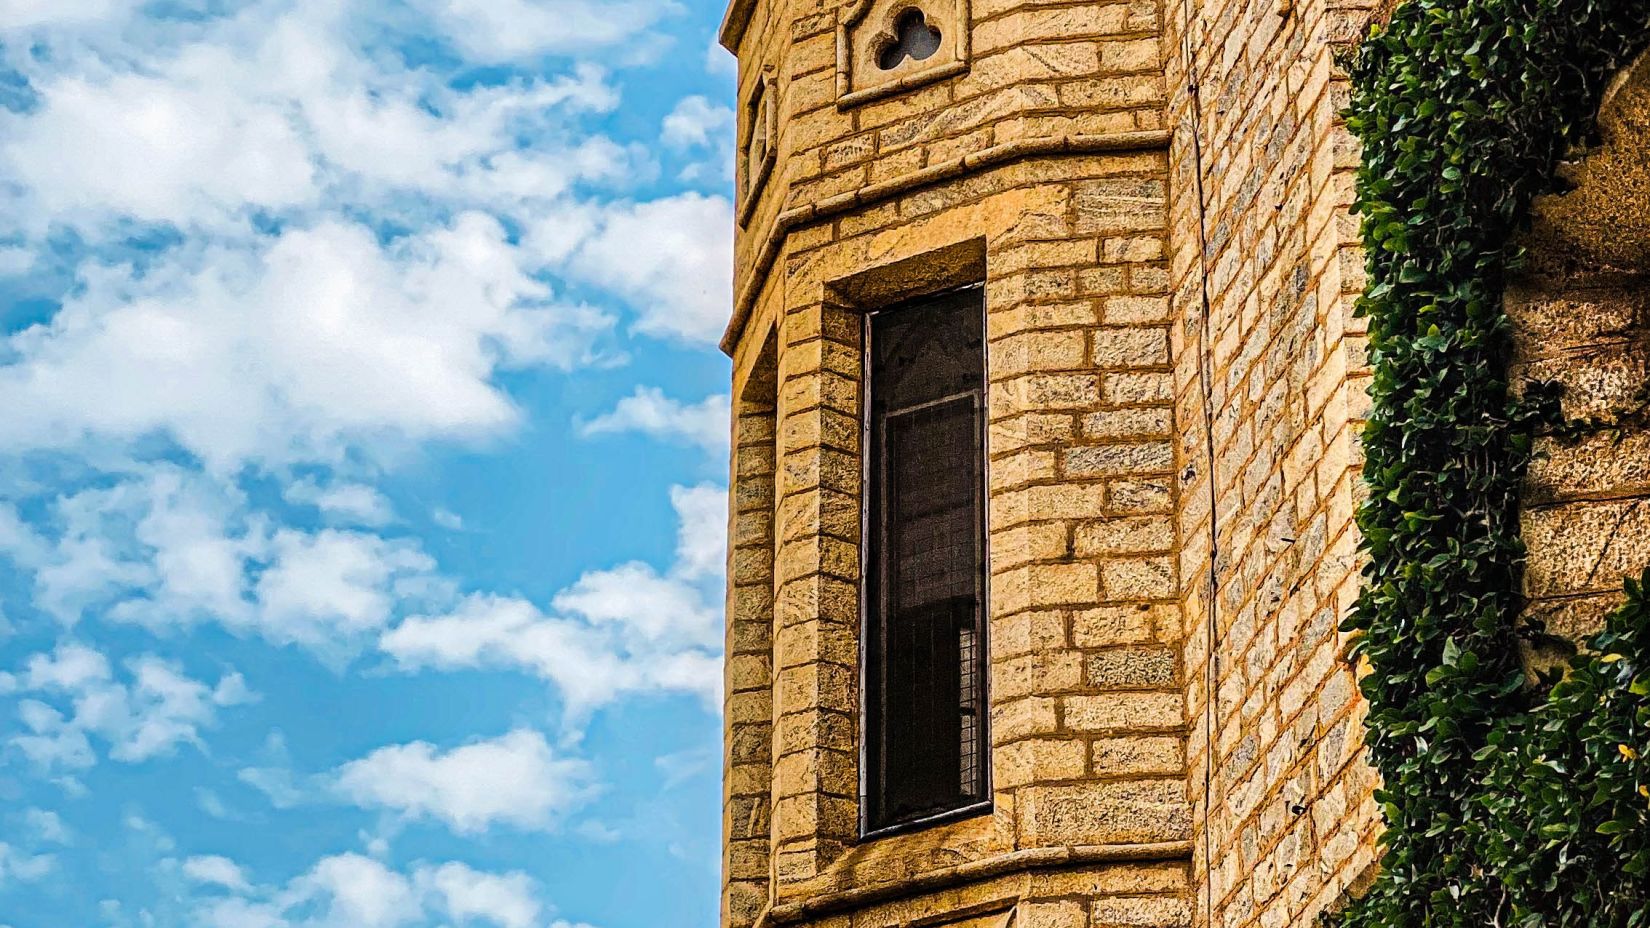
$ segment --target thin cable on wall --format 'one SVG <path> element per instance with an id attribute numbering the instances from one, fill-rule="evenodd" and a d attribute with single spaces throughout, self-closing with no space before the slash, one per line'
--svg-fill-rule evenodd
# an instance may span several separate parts
<path id="1" fill-rule="evenodd" d="M 1213 427 L 1214 398 L 1210 365 L 1212 361 L 1211 303 L 1208 284 L 1207 203 L 1203 181 L 1200 82 L 1191 35 L 1193 24 L 1189 0 L 1183 0 L 1182 58 L 1187 80 L 1195 192 L 1197 201 L 1198 255 L 1200 299 L 1200 328 L 1197 366 L 1204 431 L 1208 509 L 1208 552 L 1205 581 L 1206 612 L 1204 678 L 1205 747 L 1203 805 L 1203 859 L 1206 927 L 1214 924 L 1214 889 L 1212 881 L 1212 798 L 1215 742 L 1216 698 L 1220 668 L 1216 643 L 1218 636 L 1218 600 L 1219 596 L 1216 461 Z"/>

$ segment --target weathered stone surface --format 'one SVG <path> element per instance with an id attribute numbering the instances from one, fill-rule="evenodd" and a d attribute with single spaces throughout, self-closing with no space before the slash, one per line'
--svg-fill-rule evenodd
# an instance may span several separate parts
<path id="1" fill-rule="evenodd" d="M 1090 685 L 1106 690 L 1166 688 L 1175 685 L 1178 681 L 1175 653 L 1167 648 L 1128 648 L 1095 652 L 1087 656 L 1084 671 Z"/>
<path id="2" fill-rule="evenodd" d="M 1075 784 L 1025 787 L 1017 800 L 1023 815 L 1021 826 L 1022 839 L 1038 844 L 1071 844 L 1078 845 L 1170 841 L 1190 836 L 1189 809 L 1185 801 L 1185 784 L 1178 778 L 1152 780 L 1104 781 Z"/>
<path id="3" fill-rule="evenodd" d="M 1522 523 L 1530 558 L 1524 579 L 1530 614 L 1552 633 L 1577 641 L 1601 629 L 1606 613 L 1621 601 L 1621 577 L 1642 571 L 1650 554 L 1645 538 L 1650 500 L 1650 434 L 1642 414 L 1650 360 L 1644 351 L 1650 331 L 1650 225 L 1643 220 L 1650 204 L 1650 179 L 1643 150 L 1650 141 L 1650 56 L 1643 56 L 1613 82 L 1598 116 L 1600 144 L 1561 169 L 1574 188 L 1564 195 L 1538 198 L 1534 211 L 1534 229 L 1523 241 L 1533 261 L 1507 289 L 1505 306 L 1514 323 L 1514 379 L 1551 380 L 1563 385 L 1562 404 L 1567 417 L 1594 417 L 1608 426 L 1571 441 L 1543 440 L 1528 474 Z M 1563 665 L 1561 650 L 1525 647 L 1526 665 L 1532 670 Z"/>
<path id="4" fill-rule="evenodd" d="M 1357 592 L 1357 435 L 1368 406 L 1365 331 L 1352 309 L 1364 275 L 1350 193 L 1358 148 L 1339 119 L 1347 88 L 1333 52 L 1367 30 L 1369 3 L 972 0 L 968 7 L 966 70 L 864 102 L 840 100 L 836 31 L 856 6 L 756 0 L 729 21 L 743 103 L 765 75 L 778 97 L 774 169 L 751 203 L 736 238 L 733 469 L 728 583 L 725 928 L 749 928 L 762 912 L 875 885 L 888 894 L 795 921 L 809 928 L 1178 928 L 1275 928 L 1309 924 L 1375 865 L 1378 818 L 1360 739 L 1363 708 L 1338 624 Z M 986 284 L 991 809 L 988 815 L 865 842 L 858 835 L 862 311 L 976 280 Z M 1514 382 L 1545 377 L 1565 384 L 1568 415 L 1615 416 L 1650 376 L 1644 143 L 1650 66 L 1641 62 L 1610 91 L 1601 146 L 1573 168 L 1578 190 L 1538 204 L 1530 270 L 1506 294 L 1514 328 Z M 1524 516 L 1532 613 L 1566 636 L 1586 633 L 1616 601 L 1620 575 L 1650 563 L 1650 437 L 1631 422 L 1620 434 L 1548 445 L 1530 471 Z M 1174 860 L 1049 868 L 918 889 L 924 878 L 1024 851 L 1185 839 Z M 1101 136 L 1168 129 L 1164 142 L 1130 151 L 1079 150 Z"/>
<path id="5" fill-rule="evenodd" d="M 1650 561 L 1650 498 L 1572 503 L 1524 511 L 1523 531 L 1529 550 L 1524 582 L 1526 594 L 1535 598 L 1611 591 L 1620 588 L 1622 577 L 1640 572 Z"/>

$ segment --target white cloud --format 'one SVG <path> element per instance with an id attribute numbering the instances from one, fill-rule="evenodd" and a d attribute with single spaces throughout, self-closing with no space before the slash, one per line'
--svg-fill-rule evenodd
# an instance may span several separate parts
<path id="1" fill-rule="evenodd" d="M 92 22 L 108 17 L 129 7 L 129 0 L 8 0 L 0 9 L 0 30 L 19 29 Z"/>
<path id="2" fill-rule="evenodd" d="M 553 827 L 563 814 L 590 796 L 590 768 L 584 760 L 558 757 L 542 734 L 528 729 L 518 729 L 495 739 L 470 743 L 442 752 L 426 741 L 383 747 L 336 770 L 333 789 L 342 797 L 363 807 L 393 810 L 409 818 L 435 818 L 461 833 L 477 833 L 498 822 L 529 830 Z"/>
<path id="3" fill-rule="evenodd" d="M 195 787 L 194 792 L 197 807 L 203 812 L 214 819 L 223 820 L 234 820 L 239 818 L 215 791 L 202 787 Z"/>
<path id="4" fill-rule="evenodd" d="M 237 98 L 220 84 L 190 84 L 125 73 L 96 84 L 74 76 L 42 88 L 40 108 L 24 120 L 0 120 L 0 125 L 11 123 L 8 143 L 0 147 L 0 162 L 14 180 L 35 193 L 34 205 L 49 215 L 91 216 L 112 213 L 158 222 L 186 223 L 248 207 L 287 208 L 307 204 L 319 194 L 315 169 L 296 123 L 274 107 L 240 107 Z"/>
<path id="5" fill-rule="evenodd" d="M 679 520 L 677 555 L 665 574 L 639 561 L 587 573 L 552 599 L 553 616 L 525 599 L 474 594 L 446 614 L 411 617 L 381 637 L 379 645 L 405 669 L 495 666 L 523 668 L 553 683 L 565 699 L 568 719 L 575 722 L 590 711 L 628 693 L 683 692 L 697 694 L 710 708 L 719 704 L 721 615 L 719 601 L 725 547 L 726 493 L 720 487 L 673 488 L 671 499 Z"/>
<path id="6" fill-rule="evenodd" d="M 0 842 L 0 889 L 15 881 L 26 883 L 37 882 L 50 873 L 56 863 L 55 856 L 48 854 L 31 855 L 5 842 Z"/>
<path id="7" fill-rule="evenodd" d="M 0 246 L 0 278 L 20 276 L 31 270 L 35 263 L 35 253 L 30 249 L 19 246 Z"/>
<path id="8" fill-rule="evenodd" d="M 578 429 L 583 436 L 630 432 L 636 432 L 660 439 L 685 441 L 715 453 L 725 453 L 729 445 L 731 407 L 728 394 L 712 395 L 696 403 L 685 403 L 667 396 L 658 388 L 638 387 L 632 395 L 620 399 L 613 409 L 581 424 Z"/>
<path id="9" fill-rule="evenodd" d="M 562 613 L 583 616 L 593 627 L 612 625 L 643 641 L 676 644 L 704 643 L 720 617 L 697 589 L 678 578 L 658 574 L 650 565 L 632 561 L 609 569 L 587 572 L 572 586 L 556 595 L 551 604 Z"/>
<path id="10" fill-rule="evenodd" d="M 726 489 L 709 485 L 693 487 L 672 487 L 671 497 L 678 519 L 676 563 L 673 569 L 678 576 L 694 580 L 710 580 L 713 588 L 719 592 L 726 565 L 728 513 L 728 497 Z M 721 623 L 719 616 L 713 623 L 717 632 L 721 629 Z"/>
<path id="11" fill-rule="evenodd" d="M 43 697 L 21 701 L 18 711 L 28 733 L 15 736 L 11 743 L 40 768 L 86 768 L 97 760 L 88 735 L 95 735 L 108 743 L 110 758 L 133 764 L 172 752 L 179 743 L 200 744 L 199 729 L 216 723 L 217 709 L 254 700 L 239 673 L 226 673 L 214 687 L 185 676 L 176 665 L 149 654 L 125 661 L 130 683 L 119 682 L 104 655 L 68 641 L 52 652 L 33 655 L 27 662 L 21 687 Z M 69 712 L 60 711 L 43 699 L 67 700 Z"/>
<path id="12" fill-rule="evenodd" d="M 204 928 L 292 928 L 293 923 L 286 920 L 275 905 L 236 897 L 214 900 L 198 905 L 195 914 L 195 921 Z"/>
<path id="13" fill-rule="evenodd" d="M 736 77 L 738 64 L 735 56 L 722 47 L 720 43 L 713 39 L 706 45 L 704 66 L 707 73 L 724 77 Z"/>
<path id="14" fill-rule="evenodd" d="M 493 874 L 477 871 L 462 863 L 450 862 L 434 867 L 420 868 L 415 874 L 414 883 L 438 897 L 440 906 L 449 917 L 462 923 L 475 919 L 483 919 L 504 928 L 531 928 L 538 923 L 542 905 L 536 896 L 533 880 L 524 873 Z"/>
<path id="15" fill-rule="evenodd" d="M 394 56 L 362 56 L 352 4 L 254 2 L 181 28 L 58 36 L 51 54 L 16 58 L 39 105 L 0 114 L 0 165 L 14 182 L 0 211 L 31 244 L 7 248 L 8 266 L 26 261 L 51 227 L 70 226 L 92 240 L 135 222 L 175 225 L 185 238 L 142 257 L 140 265 L 84 263 L 73 298 L 50 321 L 9 339 L 0 384 L 19 412 L 0 423 L 0 450 L 81 449 L 89 442 L 129 442 L 157 434 L 169 437 L 221 475 L 248 463 L 336 462 L 352 448 L 391 451 L 428 440 L 469 440 L 496 435 L 519 422 L 519 414 L 494 378 L 502 368 L 523 365 L 571 366 L 610 358 L 592 347 L 613 322 L 599 310 L 556 302 L 541 267 L 549 252 L 512 242 L 501 220 L 592 232 L 596 242 L 565 241 L 561 254 L 579 252 L 583 278 L 610 281 L 621 297 L 639 301 L 642 331 L 675 336 L 701 327 L 679 312 L 655 309 L 642 278 L 611 271 L 612 240 L 633 225 L 714 216 L 721 201 L 687 197 L 607 208 L 570 197 L 580 183 L 618 181 L 637 172 L 634 150 L 578 126 L 579 116 L 616 107 L 619 95 L 600 68 L 578 63 L 558 76 L 455 86 L 436 68 L 404 65 Z M 517 53 L 629 40 L 674 5 L 661 2 L 423 0 L 427 18 L 472 52 Z M 102 16 L 126 5 L 67 1 L 6 6 L 12 24 Z M 671 125 L 686 140 L 712 115 L 685 105 Z M 672 258 L 661 247 L 641 250 L 653 279 Z"/>
<path id="16" fill-rule="evenodd" d="M 663 787 L 668 790 L 677 786 L 695 776 L 715 769 L 720 761 L 720 751 L 715 746 L 690 749 L 660 756 L 654 759 L 655 765 L 665 776 Z"/>
<path id="17" fill-rule="evenodd" d="M 584 308 L 551 306 L 545 286 L 521 273 L 496 219 L 468 213 L 443 226 L 384 247 L 362 226 L 329 221 L 281 234 L 256 253 L 211 252 L 132 277 L 129 269 L 110 268 L 86 275 L 86 289 L 51 320 L 9 339 L 16 362 L 0 368 L 0 390 L 16 399 L 15 414 L 0 420 L 0 449 L 78 448 L 88 437 L 129 442 L 156 433 L 169 437 L 221 474 L 255 462 L 339 461 L 349 448 L 484 437 L 517 424 L 519 412 L 491 378 L 504 365 L 531 363 L 572 364 L 586 357 L 609 320 Z"/>
<path id="18" fill-rule="evenodd" d="M 435 562 L 413 541 L 335 527 L 311 531 L 271 527 L 273 517 L 250 510 L 245 495 L 205 475 L 168 465 L 150 465 L 111 486 L 98 486 L 57 499 L 39 530 L 16 523 L 8 532 L 5 510 L 0 510 L 0 548 L 34 571 L 38 603 L 68 624 L 94 608 L 107 618 L 164 630 L 210 621 L 281 644 L 297 644 L 338 665 L 389 622 L 404 604 L 446 598 L 445 583 L 435 572 Z M 342 501 L 364 516 L 376 496 L 345 483 Z M 339 487 L 316 491 L 319 505 L 340 506 Z"/>
<path id="19" fill-rule="evenodd" d="M 648 25 L 675 9 L 670 2 L 424 0 L 416 22 L 333 2 L 252 2 L 179 24 L 125 22 L 131 4 L 64 0 L 6 4 L 0 28 L 38 29 L 51 54 L 0 53 L 29 85 L 33 106 L 0 111 L 0 235 L 7 269 L 29 266 L 65 228 L 85 242 L 61 311 L 0 341 L 0 388 L 13 414 L 0 418 L 0 458 L 39 454 L 76 463 L 79 486 L 42 489 L 27 519 L 0 505 L 0 551 L 33 576 L 36 605 L 68 624 L 89 614 L 166 630 L 207 622 L 309 648 L 335 663 L 406 611 L 441 612 L 444 580 L 416 544 L 355 529 L 390 525 L 394 514 L 371 478 L 428 443 L 493 441 L 522 423 L 502 379 L 510 369 L 610 363 L 613 317 L 558 295 L 556 273 L 632 304 L 641 333 L 706 341 L 725 317 L 731 219 L 725 199 L 688 194 L 647 202 L 604 203 L 592 194 L 648 170 L 652 156 L 581 124 L 616 107 L 620 95 L 604 70 L 584 62 L 541 68 L 546 76 L 491 82 L 458 81 L 452 69 L 362 52 L 371 28 L 439 30 L 467 54 L 507 58 L 645 41 Z M 249 502 L 247 476 L 292 480 L 288 502 L 317 507 L 330 528 L 311 532 Z M 674 110 L 665 133 L 688 148 L 710 143 L 725 118 L 701 98 Z M 685 405 L 685 440 L 713 444 L 719 406 Z M 645 427 L 633 402 L 591 427 Z M 593 574 L 570 603 L 598 608 L 604 575 Z M 104 247 L 135 231 L 156 243 L 135 251 Z M 169 465 L 132 462 L 156 447 L 180 451 Z M 675 579 L 643 577 L 656 598 Z M 111 28 L 58 29 L 99 19 Z M 32 715 L 50 728 L 50 705 Z M 55 748 L 78 756 L 68 735 Z"/>
<path id="20" fill-rule="evenodd" d="M 644 656 L 623 654 L 614 638 L 578 621 L 546 617 L 533 603 L 515 598 L 474 594 L 448 613 L 434 616 L 413 616 L 385 635 L 379 645 L 404 668 L 521 667 L 553 683 L 564 696 L 568 721 L 577 722 L 592 709 L 605 704 L 626 693 L 678 689 L 707 692 L 708 680 L 717 665 L 713 656 L 693 651 Z"/>
<path id="21" fill-rule="evenodd" d="M 73 691 L 81 690 L 109 679 L 112 674 L 107 659 L 99 652 L 78 644 L 66 643 L 61 645 L 52 654 L 42 653 L 31 656 L 26 663 L 24 685 L 30 690 L 53 689 Z"/>
<path id="22" fill-rule="evenodd" d="M 355 641 L 387 624 L 396 605 L 395 586 L 398 580 L 431 571 L 435 564 L 411 543 L 389 541 L 374 535 L 328 529 L 312 535 L 286 530 L 275 534 L 271 564 L 259 577 L 255 590 L 261 608 L 257 620 L 261 633 L 275 641 L 301 643 L 324 653 L 333 643 Z"/>
<path id="23" fill-rule="evenodd" d="M 687 165 L 678 173 L 678 179 L 689 183 L 702 182 L 726 185 L 733 181 L 735 126 L 735 114 L 731 108 L 710 102 L 706 97 L 696 95 L 683 98 L 663 120 L 661 126 L 661 142 L 667 147 L 683 153 L 698 153 L 702 158 Z"/>
<path id="24" fill-rule="evenodd" d="M 233 891 L 243 891 L 250 888 L 244 873 L 238 864 L 226 857 L 215 855 L 202 855 L 188 858 L 182 863 L 182 871 L 187 878 L 198 884 L 221 887 Z"/>
<path id="25" fill-rule="evenodd" d="M 200 20 L 194 29 L 146 30 L 126 43 L 63 38 L 44 61 L 20 56 L 15 64 L 29 80 L 40 105 L 23 114 L 0 113 L 0 158 L 32 211 L 12 220 L 37 231 L 45 221 L 97 229 L 118 216 L 230 232 L 255 208 L 312 211 L 324 204 L 366 200 L 376 205 L 389 192 L 495 201 L 529 176 L 538 186 L 529 195 L 540 201 L 559 195 L 580 179 L 623 176 L 624 159 L 591 156 L 616 147 L 597 133 L 580 138 L 565 130 L 574 114 L 611 109 L 618 99 L 599 68 L 578 64 L 559 77 L 454 89 L 435 71 L 362 56 L 352 42 L 359 29 L 348 4 L 252 2 L 233 15 Z M 465 12 L 465 0 L 430 0 L 455 21 L 503 12 L 495 0 Z M 529 37 L 519 21 L 502 33 L 519 40 Z M 529 148 L 518 141 L 529 128 L 537 141 Z M 608 15 L 600 20 L 611 26 L 623 17 Z M 558 34 L 571 35 L 564 20 Z"/>
<path id="26" fill-rule="evenodd" d="M 60 768 L 83 769 L 96 764 L 96 755 L 84 730 L 76 726 L 59 711 L 39 700 L 22 700 L 18 705 L 19 717 L 28 733 L 13 736 L 11 742 L 29 761 L 42 770 L 51 770 Z"/>
<path id="27" fill-rule="evenodd" d="M 661 171 L 656 159 L 705 158 L 725 172 L 730 113 L 699 98 L 679 105 L 659 128 L 666 146 L 608 138 L 596 123 L 620 101 L 610 71 L 553 57 L 603 46 L 610 64 L 650 52 L 649 26 L 675 9 L 668 0 L 413 0 L 418 18 L 349 0 L 251 0 L 143 22 L 123 0 L 0 0 L 0 61 L 28 84 L 29 105 L 0 112 L 0 274 L 41 273 L 63 305 L 40 324 L 0 337 L 0 467 L 41 460 L 66 475 L 0 507 L 0 554 L 32 581 L 35 605 L 63 623 L 121 621 L 170 635 L 205 623 L 307 649 L 340 667 L 362 642 L 378 640 L 404 666 L 523 666 L 557 683 L 573 718 L 627 694 L 692 692 L 714 705 L 719 686 L 720 491 L 702 487 L 673 494 L 684 528 L 676 563 L 591 570 L 543 607 L 484 593 L 463 600 L 388 505 L 382 477 L 432 445 L 482 446 L 508 437 L 525 419 L 510 390 L 517 371 L 617 363 L 623 335 L 612 312 L 628 305 L 634 333 L 705 344 L 727 317 L 732 213 L 725 199 L 691 194 L 612 204 Z M 103 755 L 134 764 L 201 742 L 227 708 L 255 697 L 232 670 L 213 683 L 153 654 L 122 661 L 70 643 L 0 679 L 23 695 L 13 750 L 52 773 L 90 768 Z M 283 808 L 328 789 L 399 818 L 431 818 L 468 832 L 496 823 L 548 828 L 583 798 L 588 772 L 528 731 L 445 750 L 420 742 L 386 747 L 323 777 L 294 782 L 288 763 L 263 757 L 239 776 Z M 454 863 L 399 872 L 342 854 L 287 884 L 263 888 L 227 858 L 189 857 L 181 871 L 218 895 L 211 913 L 226 926 L 422 924 L 424 919 L 540 926 L 549 918 L 520 874 L 482 874 Z M 640 392 L 590 428 L 663 434 L 719 451 L 725 442 L 725 400 L 675 405 L 685 426 L 651 418 Z M 469 60 L 388 54 L 378 29 L 444 40 Z M 539 77 L 501 79 L 477 60 L 534 60 Z M 196 791 L 201 809 L 228 814 L 216 793 Z M 0 858 L 14 873 L 43 865 Z"/>
<path id="28" fill-rule="evenodd" d="M 291 771 L 281 767 L 246 767 L 237 772 L 237 778 L 265 795 L 273 806 L 278 809 L 294 808 L 305 800 L 307 794 L 294 783 Z"/>
<path id="29" fill-rule="evenodd" d="M 565 269 L 573 276 L 605 288 L 629 301 L 638 314 L 637 332 L 699 343 L 715 343 L 731 314 L 732 207 L 725 197 L 685 193 L 652 201 L 608 205 L 595 219 L 595 229 L 572 250 Z"/>
<path id="30" fill-rule="evenodd" d="M 661 141 L 670 146 L 681 148 L 719 146 L 728 140 L 734 126 L 734 113 L 729 107 L 712 103 L 703 96 L 693 95 L 680 100 L 662 122 Z"/>
<path id="31" fill-rule="evenodd" d="M 541 900 L 537 883 L 522 872 L 495 873 L 477 870 L 461 862 L 418 863 L 408 872 L 397 871 L 374 859 L 354 852 L 322 857 L 308 870 L 282 886 L 268 887 L 249 884 L 238 864 L 223 858 L 192 858 L 184 864 L 185 875 L 229 892 L 195 902 L 195 922 L 209 928 L 393 928 L 409 924 L 468 926 L 490 925 L 499 928 L 537 928 L 548 906 Z M 556 919 L 547 928 L 591 928 Z"/>
<path id="32" fill-rule="evenodd" d="M 324 486 L 312 478 L 293 483 L 284 489 L 283 496 L 290 502 L 312 506 L 332 521 L 373 527 L 385 525 L 394 519 L 393 507 L 387 497 L 376 488 L 367 484 L 350 482 L 334 482 Z"/>
<path id="33" fill-rule="evenodd" d="M 24 812 L 25 823 L 44 842 L 65 845 L 72 843 L 74 835 L 56 812 L 37 808 L 30 808 Z"/>
<path id="34" fill-rule="evenodd" d="M 420 907 L 409 881 L 377 861 L 356 854 L 346 854 L 320 860 L 310 873 L 299 881 L 297 892 L 304 898 L 326 898 L 330 901 L 324 923 L 372 928 L 403 924 L 418 918 Z"/>

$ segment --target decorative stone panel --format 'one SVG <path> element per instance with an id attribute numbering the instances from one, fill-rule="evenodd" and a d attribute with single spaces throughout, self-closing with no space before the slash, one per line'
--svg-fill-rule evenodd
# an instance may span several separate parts
<path id="1" fill-rule="evenodd" d="M 970 43 L 970 0 L 858 0 L 844 12 L 837 35 L 837 103 L 842 108 L 896 93 L 962 73 L 968 66 Z"/>

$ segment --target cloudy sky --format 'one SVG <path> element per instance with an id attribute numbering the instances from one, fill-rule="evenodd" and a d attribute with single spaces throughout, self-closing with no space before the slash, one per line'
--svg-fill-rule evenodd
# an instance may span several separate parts
<path id="1" fill-rule="evenodd" d="M 657 928 L 715 923 L 720 631 L 725 486 L 726 365 L 713 346 L 728 309 L 731 60 L 713 46 L 720 0 L 0 0 L 0 926 Z"/>

